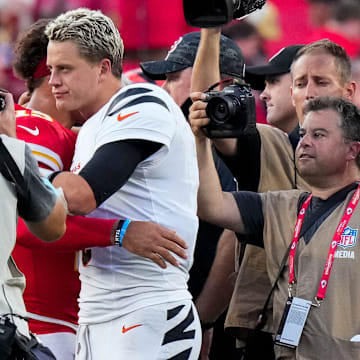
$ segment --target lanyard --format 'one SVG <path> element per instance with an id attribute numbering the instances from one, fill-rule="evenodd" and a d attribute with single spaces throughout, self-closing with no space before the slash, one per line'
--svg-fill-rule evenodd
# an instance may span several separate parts
<path id="1" fill-rule="evenodd" d="M 360 193 L 360 185 L 359 185 L 350 202 L 346 209 L 333 237 L 328 254 L 316 297 L 317 305 L 324 299 L 334 259 L 334 254 L 341 236 L 349 221 L 359 201 Z M 302 206 L 300 210 L 294 231 L 293 238 L 289 254 L 289 293 L 290 295 L 292 286 L 296 281 L 294 273 L 295 254 L 298 241 L 305 214 L 312 198 L 312 194 L 310 194 Z"/>

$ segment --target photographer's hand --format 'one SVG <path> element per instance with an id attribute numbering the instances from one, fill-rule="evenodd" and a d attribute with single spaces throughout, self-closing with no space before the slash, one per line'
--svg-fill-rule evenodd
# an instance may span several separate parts
<path id="1" fill-rule="evenodd" d="M 4 134 L 10 137 L 15 137 L 16 139 L 16 122 L 14 106 L 13 95 L 8 92 L 4 90 L 0 89 L 0 96 L 4 97 L 5 102 L 5 106 L 4 110 L 0 111 L 0 134 Z"/>
<path id="2" fill-rule="evenodd" d="M 190 96 L 193 102 L 192 106 L 190 108 L 189 117 L 189 121 L 194 134 L 198 139 L 198 140 L 202 139 L 206 139 L 205 135 L 201 127 L 205 126 L 209 124 L 210 120 L 207 116 L 206 112 L 206 108 L 207 104 L 204 100 L 206 100 L 207 96 L 205 93 L 199 92 L 194 92 L 190 94 Z"/>

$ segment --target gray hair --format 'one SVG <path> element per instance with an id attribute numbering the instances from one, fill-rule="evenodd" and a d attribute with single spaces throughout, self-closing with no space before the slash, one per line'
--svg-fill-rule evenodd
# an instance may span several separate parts
<path id="1" fill-rule="evenodd" d="M 91 10 L 86 8 L 81 8 L 69 11 L 60 15 L 48 24 L 45 30 L 45 33 L 49 40 L 61 42 L 69 40 L 73 41 L 77 44 L 81 56 L 93 63 L 99 62 L 105 58 L 110 60 L 112 67 L 112 72 L 115 77 L 121 78 L 122 70 L 122 64 L 124 49 L 123 42 L 119 32 L 110 18 L 106 16 L 100 11 Z"/>
<path id="2" fill-rule="evenodd" d="M 358 107 L 354 104 L 346 99 L 342 98 L 327 96 L 321 96 L 310 100 L 304 107 L 304 116 L 310 112 L 315 111 L 328 110 L 332 110 L 336 112 L 339 116 L 341 120 L 340 128 L 342 129 L 343 135 L 345 141 L 356 142 L 360 142 L 360 111 Z M 356 162 L 358 167 L 360 168 L 360 152 L 356 158 Z"/>

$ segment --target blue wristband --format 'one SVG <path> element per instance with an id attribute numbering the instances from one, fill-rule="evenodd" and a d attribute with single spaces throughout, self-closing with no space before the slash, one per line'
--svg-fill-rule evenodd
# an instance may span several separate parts
<path id="1" fill-rule="evenodd" d="M 128 227 L 131 222 L 131 220 L 127 219 L 124 222 L 124 223 L 121 228 L 120 232 L 119 241 L 119 246 L 122 246 L 123 237 L 124 237 Z"/>
<path id="2" fill-rule="evenodd" d="M 115 233 L 115 240 L 114 244 L 120 247 L 122 246 L 123 236 L 124 238 L 127 228 L 132 220 L 127 219 L 124 221 L 120 221 L 119 224 L 118 228 Z M 121 224 L 121 228 L 119 230 L 119 228 Z"/>

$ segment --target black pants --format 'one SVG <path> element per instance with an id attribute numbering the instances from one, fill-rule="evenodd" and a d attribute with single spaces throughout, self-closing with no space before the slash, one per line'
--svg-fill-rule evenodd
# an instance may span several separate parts
<path id="1" fill-rule="evenodd" d="M 242 357 L 239 358 L 242 360 L 275 360 L 274 348 L 274 344 L 273 339 L 271 334 L 261 331 L 253 331 L 249 336 L 246 346 L 242 350 Z"/>

